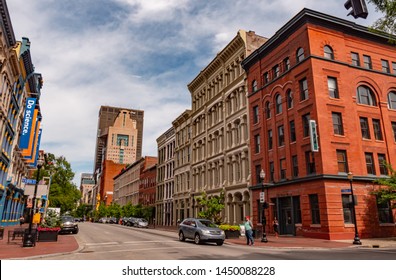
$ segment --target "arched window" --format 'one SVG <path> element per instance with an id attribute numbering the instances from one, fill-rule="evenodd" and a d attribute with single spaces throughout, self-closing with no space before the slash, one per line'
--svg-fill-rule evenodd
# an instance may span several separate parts
<path id="1" fill-rule="evenodd" d="M 326 45 L 325 47 L 324 45 L 324 57 L 328 59 L 332 59 L 332 60 L 334 59 L 334 55 L 333 50 L 330 46 Z"/>
<path id="2" fill-rule="evenodd" d="M 301 62 L 305 57 L 304 53 L 304 49 L 302 48 L 300 48 L 297 50 L 296 57 L 297 62 Z"/>
<path id="3" fill-rule="evenodd" d="M 391 91 L 390 93 L 389 91 L 388 98 L 388 105 L 389 109 L 393 109 L 396 110 L 396 93 L 395 91 Z"/>
<path id="4" fill-rule="evenodd" d="M 267 101 L 265 104 L 265 109 L 266 117 L 267 119 L 271 118 L 270 103 Z"/>
<path id="5" fill-rule="evenodd" d="M 293 108 L 293 94 L 291 90 L 289 89 L 287 92 L 286 97 L 287 95 L 287 107 L 288 109 Z"/>
<path id="6" fill-rule="evenodd" d="M 279 94 L 278 93 L 275 99 L 276 105 L 276 114 L 282 113 L 282 108 L 281 95 Z"/>
<path id="7" fill-rule="evenodd" d="M 252 90 L 253 92 L 257 91 L 257 82 L 258 81 L 254 80 L 252 82 Z"/>
<path id="8" fill-rule="evenodd" d="M 377 105 L 374 93 L 372 91 L 369 87 L 365 86 L 359 86 L 357 90 L 358 103 L 361 104 L 372 106 L 377 106 Z"/>

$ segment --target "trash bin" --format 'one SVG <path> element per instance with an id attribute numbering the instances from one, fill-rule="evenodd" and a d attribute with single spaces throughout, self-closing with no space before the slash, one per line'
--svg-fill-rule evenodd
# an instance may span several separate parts
<path id="1" fill-rule="evenodd" d="M 262 230 L 260 229 L 253 229 L 253 238 L 257 239 L 262 237 Z"/>

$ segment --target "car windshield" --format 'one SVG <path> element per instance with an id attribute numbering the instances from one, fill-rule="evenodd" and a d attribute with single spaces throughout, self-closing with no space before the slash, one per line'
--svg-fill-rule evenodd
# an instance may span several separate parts
<path id="1" fill-rule="evenodd" d="M 62 221 L 65 222 L 74 221 L 74 218 L 70 216 L 64 216 L 63 218 L 62 216 Z"/>
<path id="2" fill-rule="evenodd" d="M 199 223 L 204 226 L 207 227 L 213 228 L 217 228 L 218 226 L 209 220 L 199 220 Z"/>

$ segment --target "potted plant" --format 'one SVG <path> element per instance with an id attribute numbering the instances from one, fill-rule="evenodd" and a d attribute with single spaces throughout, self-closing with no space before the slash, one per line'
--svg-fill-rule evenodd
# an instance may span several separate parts
<path id="1" fill-rule="evenodd" d="M 55 211 L 49 210 L 47 214 L 40 224 L 37 229 L 38 233 L 38 241 L 41 242 L 56 242 L 58 238 L 58 234 L 60 230 L 60 219 L 58 215 Z"/>
<path id="2" fill-rule="evenodd" d="M 226 237 L 226 239 L 233 238 L 239 238 L 240 232 L 240 226 L 238 225 L 233 225 L 223 224 L 218 227 L 223 230 L 224 230 Z"/>

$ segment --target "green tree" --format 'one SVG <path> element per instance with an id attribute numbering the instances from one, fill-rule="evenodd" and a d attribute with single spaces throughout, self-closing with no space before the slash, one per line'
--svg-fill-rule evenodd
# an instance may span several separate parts
<path id="1" fill-rule="evenodd" d="M 383 204 L 381 203 L 386 203 L 394 201 L 396 201 L 396 172 L 390 165 L 386 164 L 387 167 L 390 173 L 390 177 L 388 178 L 382 178 L 375 180 L 375 184 L 376 183 L 382 186 L 379 190 L 373 191 L 372 193 L 376 195 L 378 199 L 378 203 Z M 396 208 L 396 204 L 393 204 L 393 207 Z"/>
<path id="2" fill-rule="evenodd" d="M 395 35 L 396 35 L 396 0 L 368 0 L 368 2 L 372 3 L 375 7 L 376 12 L 380 12 L 385 15 L 383 17 L 376 20 L 371 27 L 372 29 L 381 31 L 392 35 L 391 37 Z M 394 43 L 396 42 L 394 36 L 392 40 L 392 38 L 389 39 Z"/>
<path id="3" fill-rule="evenodd" d="M 81 194 L 76 185 L 72 181 L 74 177 L 74 172 L 72 171 L 70 163 L 63 156 L 57 157 L 53 154 L 49 153 L 46 156 L 46 161 L 44 165 L 40 171 L 40 178 L 47 177 L 51 177 L 51 183 L 49 193 L 49 199 L 50 207 L 60 207 L 62 213 L 75 210 L 77 203 L 81 198 Z"/>
<path id="4" fill-rule="evenodd" d="M 197 198 L 197 201 L 199 205 L 204 209 L 198 213 L 199 217 L 211 220 L 219 224 L 222 222 L 221 211 L 225 208 L 224 199 L 224 192 L 220 192 L 220 196 L 211 196 L 209 199 L 206 193 L 207 192 L 203 192 L 201 196 L 202 197 Z"/>

